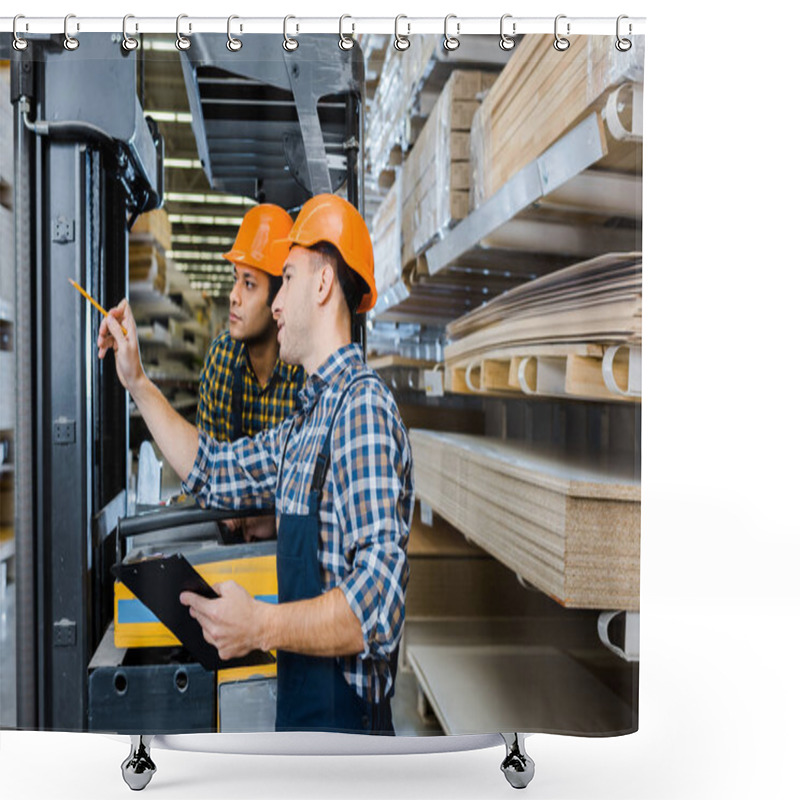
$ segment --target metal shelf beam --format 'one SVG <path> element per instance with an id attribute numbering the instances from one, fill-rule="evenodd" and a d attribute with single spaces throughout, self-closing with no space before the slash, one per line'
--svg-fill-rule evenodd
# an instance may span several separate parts
<path id="1" fill-rule="evenodd" d="M 481 245 L 482 240 L 534 203 L 589 167 L 607 154 L 607 145 L 602 121 L 597 114 L 591 114 L 554 144 L 538 158 L 521 169 L 495 194 L 470 214 L 426 252 L 428 272 L 434 275 Z"/>

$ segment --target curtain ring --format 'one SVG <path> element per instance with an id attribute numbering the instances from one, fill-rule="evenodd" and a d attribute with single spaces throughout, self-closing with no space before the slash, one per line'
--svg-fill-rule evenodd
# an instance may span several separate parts
<path id="1" fill-rule="evenodd" d="M 504 14 L 500 20 L 500 36 L 499 45 L 502 50 L 509 51 L 515 47 L 516 41 L 512 38 L 516 33 L 516 23 L 512 21 L 512 32 L 511 36 L 504 33 L 504 26 L 505 20 L 512 18 L 512 14 Z"/>
<path id="2" fill-rule="evenodd" d="M 19 51 L 23 51 L 27 49 L 29 42 L 21 37 L 17 31 L 17 22 L 21 19 L 25 19 L 24 15 L 19 14 L 14 17 L 12 29 L 13 35 L 13 41 L 12 43 L 15 50 Z M 27 30 L 27 23 L 26 28 Z"/>
<path id="3" fill-rule="evenodd" d="M 73 37 L 69 34 L 68 28 L 69 20 L 77 16 L 74 14 L 66 14 L 64 22 L 64 41 L 63 45 L 65 49 L 72 51 L 76 50 L 80 44 L 77 38 Z M 79 25 L 76 25 L 76 30 L 79 30 Z"/>
<path id="4" fill-rule="evenodd" d="M 632 43 L 630 39 L 620 37 L 620 24 L 622 19 L 630 19 L 625 15 L 621 15 L 617 18 L 616 29 L 616 41 L 615 46 L 618 51 L 622 52 L 626 52 L 631 49 Z M 628 33 L 631 34 L 631 26 L 628 22 Z"/>
<path id="5" fill-rule="evenodd" d="M 455 36 L 450 36 L 448 33 L 448 23 L 450 19 L 457 18 L 455 14 L 449 14 L 445 16 L 444 27 L 444 37 L 442 42 L 444 49 L 451 52 L 457 49 L 460 45 L 460 40 Z M 460 33 L 460 24 L 457 20 L 456 27 L 456 34 Z"/>
<path id="6" fill-rule="evenodd" d="M 177 49 L 183 51 L 188 50 L 191 45 L 190 39 L 181 34 L 180 27 L 181 20 L 187 18 L 188 14 L 178 14 L 176 21 L 176 40 L 175 44 Z M 191 32 L 191 23 L 189 28 Z"/>
<path id="7" fill-rule="evenodd" d="M 343 33 L 343 24 L 345 19 L 353 19 L 350 15 L 345 14 L 340 17 L 339 24 L 339 48 L 345 51 L 352 49 L 355 43 L 354 39 L 352 37 L 355 31 L 355 26 L 353 23 L 351 32 L 348 36 Z"/>
<path id="8" fill-rule="evenodd" d="M 407 35 L 410 34 L 410 24 L 407 25 L 408 30 L 406 35 L 401 35 L 399 32 L 399 21 L 402 19 L 407 19 L 407 15 L 398 15 L 395 19 L 395 32 L 394 45 L 395 49 L 402 52 L 407 50 L 410 46 L 410 40 Z"/>
<path id="9" fill-rule="evenodd" d="M 556 15 L 554 27 L 554 48 L 559 51 L 562 52 L 568 49 L 570 45 L 569 39 L 559 36 L 558 29 L 558 23 L 560 19 L 567 19 L 565 14 Z M 567 26 L 567 36 L 570 32 L 570 24 L 568 21 Z"/>
<path id="10" fill-rule="evenodd" d="M 124 15 L 122 26 L 122 33 L 123 37 L 122 46 L 126 51 L 132 51 L 138 48 L 139 44 L 139 40 L 135 38 L 128 36 L 127 29 L 127 22 L 129 19 L 136 18 L 131 14 Z"/>
<path id="11" fill-rule="evenodd" d="M 231 29 L 231 22 L 235 19 L 239 19 L 239 17 L 235 15 L 228 16 L 227 27 L 227 32 L 228 40 L 226 45 L 230 52 L 238 52 L 243 46 L 242 40 L 232 36 Z M 241 25 L 240 30 L 241 32 Z"/>
<path id="12" fill-rule="evenodd" d="M 297 49 L 299 45 L 298 40 L 289 36 L 287 30 L 289 20 L 295 20 L 295 16 L 287 15 L 284 19 L 283 32 L 284 38 L 283 47 L 287 52 L 291 52 Z M 298 31 L 300 26 L 295 26 Z"/>

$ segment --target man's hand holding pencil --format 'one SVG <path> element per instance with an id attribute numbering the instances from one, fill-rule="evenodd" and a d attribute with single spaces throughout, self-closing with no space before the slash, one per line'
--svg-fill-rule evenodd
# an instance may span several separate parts
<path id="1" fill-rule="evenodd" d="M 134 388 L 145 376 L 140 357 L 136 327 L 133 315 L 127 300 L 123 299 L 118 305 L 110 310 L 101 323 L 97 339 L 98 357 L 102 360 L 109 350 L 114 350 L 117 374 L 124 388 L 135 394 Z"/>

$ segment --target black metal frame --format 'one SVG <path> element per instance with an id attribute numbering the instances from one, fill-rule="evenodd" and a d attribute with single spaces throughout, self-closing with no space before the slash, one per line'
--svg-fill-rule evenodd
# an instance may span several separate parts
<path id="1" fill-rule="evenodd" d="M 125 511 L 128 434 L 126 397 L 115 375 L 113 361 L 101 364 L 94 353 L 100 318 L 66 282 L 75 278 L 104 305 L 114 305 L 127 291 L 127 228 L 132 216 L 160 204 L 163 169 L 160 146 L 137 101 L 135 57 L 126 57 L 108 34 L 82 35 L 80 56 L 65 50 L 60 37 L 30 37 L 28 50 L 13 53 L 11 101 L 16 105 L 15 150 L 18 166 L 15 191 L 17 267 L 27 275 L 17 299 L 17 318 L 27 320 L 18 359 L 21 393 L 17 396 L 19 440 L 26 452 L 21 454 L 17 495 L 26 502 L 18 511 L 19 580 L 17 586 L 18 707 L 17 724 L 23 728 L 85 730 L 87 710 L 87 666 L 109 617 L 108 580 L 103 570 L 114 517 Z"/>

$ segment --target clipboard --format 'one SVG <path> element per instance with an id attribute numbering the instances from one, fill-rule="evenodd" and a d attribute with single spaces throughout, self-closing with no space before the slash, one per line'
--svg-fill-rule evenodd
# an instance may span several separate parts
<path id="1" fill-rule="evenodd" d="M 275 659 L 272 654 L 257 649 L 242 657 L 226 660 L 220 658 L 217 649 L 205 640 L 199 622 L 190 615 L 189 607 L 182 605 L 179 598 L 181 592 L 190 591 L 211 599 L 219 596 L 181 553 L 168 556 L 158 555 L 131 562 L 114 564 L 111 568 L 112 574 L 137 596 L 179 640 L 188 651 L 206 670 L 213 671 L 235 667 L 274 663 Z"/>

